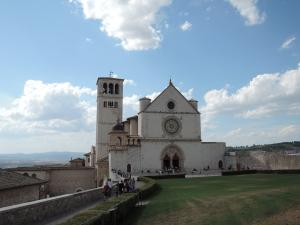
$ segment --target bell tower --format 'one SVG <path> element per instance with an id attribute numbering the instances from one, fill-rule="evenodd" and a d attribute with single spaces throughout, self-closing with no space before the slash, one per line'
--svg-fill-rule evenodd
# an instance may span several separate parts
<path id="1" fill-rule="evenodd" d="M 97 80 L 97 112 L 96 135 L 96 159 L 97 165 L 97 184 L 101 186 L 101 181 L 104 177 L 108 176 L 108 152 L 109 138 L 108 133 L 111 132 L 112 128 L 116 123 L 118 121 L 122 121 L 123 99 L 123 79 L 116 78 L 110 77 L 99 77 Z"/>

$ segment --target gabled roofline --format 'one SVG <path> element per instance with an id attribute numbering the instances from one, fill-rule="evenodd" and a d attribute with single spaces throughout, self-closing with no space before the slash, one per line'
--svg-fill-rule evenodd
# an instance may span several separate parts
<path id="1" fill-rule="evenodd" d="M 188 101 L 190 100 L 187 100 L 185 96 L 175 87 L 171 81 L 170 79 L 169 85 L 152 101 L 151 102 L 147 107 L 144 107 L 146 108 L 138 113 L 139 114 L 146 111 L 149 106 L 150 108 L 150 104 L 151 106 L 162 94 L 166 92 L 166 90 L 170 87 L 168 86 L 172 86 L 185 100 L 196 112 L 196 113 L 200 114 L 200 112 L 191 104 L 192 103 Z M 194 101 L 196 101 L 195 99 Z"/>

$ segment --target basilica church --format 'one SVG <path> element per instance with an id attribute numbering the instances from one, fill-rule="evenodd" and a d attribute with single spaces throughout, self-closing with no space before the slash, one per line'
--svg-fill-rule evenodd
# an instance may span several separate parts
<path id="1" fill-rule="evenodd" d="M 154 173 L 171 170 L 174 172 L 189 174 L 193 171 L 200 171 L 204 168 L 219 169 L 223 166 L 225 147 L 225 143 L 221 142 L 204 142 L 201 137 L 201 115 L 198 109 L 198 101 L 191 99 L 186 99 L 170 80 L 168 86 L 162 91 L 160 95 L 153 100 L 145 97 L 139 100 L 139 113 L 122 121 L 123 115 L 123 79 L 108 77 L 99 77 L 97 81 L 97 124 L 96 129 L 96 156 L 97 178 L 99 181 L 105 177 L 111 176 L 114 171 L 120 171 L 137 175 L 145 173 Z"/>

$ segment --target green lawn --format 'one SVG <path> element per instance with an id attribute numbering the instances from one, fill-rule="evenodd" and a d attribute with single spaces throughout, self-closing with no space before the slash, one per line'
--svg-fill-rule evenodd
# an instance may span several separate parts
<path id="1" fill-rule="evenodd" d="M 158 193 L 148 200 L 149 204 L 143 207 L 135 209 L 125 223 L 127 225 L 186 225 L 202 224 L 217 225 L 254 224 L 264 224 L 291 225 L 300 224 L 300 174 L 290 174 L 280 175 L 274 174 L 266 175 L 258 174 L 256 175 L 247 175 L 220 177 L 194 178 L 192 179 L 169 179 L 157 181 L 161 189 Z"/>

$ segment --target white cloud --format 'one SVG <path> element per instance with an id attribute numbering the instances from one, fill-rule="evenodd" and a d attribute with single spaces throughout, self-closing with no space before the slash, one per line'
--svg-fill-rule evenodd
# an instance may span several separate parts
<path id="1" fill-rule="evenodd" d="M 0 153 L 4 154 L 11 153 L 28 153 L 54 151 L 70 151 L 85 152 L 89 151 L 91 144 L 95 142 L 95 131 L 82 131 L 80 132 L 66 132 L 46 134 L 42 135 L 43 134 L 37 135 L 27 136 L 23 134 L 15 137 L 12 139 L 6 137 L 2 135 L 0 137 Z"/>
<path id="2" fill-rule="evenodd" d="M 190 22 L 186 21 L 184 23 L 180 25 L 180 29 L 183 31 L 186 31 L 191 29 L 192 28 L 192 24 Z"/>
<path id="3" fill-rule="evenodd" d="M 129 107 L 127 108 L 131 108 L 134 112 L 138 112 L 139 108 L 139 102 L 140 96 L 139 96 L 135 94 L 131 95 L 133 96 L 125 96 L 123 99 L 124 108 Z"/>
<path id="4" fill-rule="evenodd" d="M 137 113 L 139 110 L 139 99 L 143 97 L 142 96 L 135 94 L 134 94 L 130 96 L 126 96 L 123 98 L 123 102 L 125 110 L 126 111 L 130 111 L 132 113 Z M 154 92 L 152 93 L 146 96 L 146 97 L 151 99 L 152 101 L 162 92 Z M 128 116 L 130 115 L 126 115 L 124 116 Z"/>
<path id="5" fill-rule="evenodd" d="M 284 138 L 295 136 L 293 135 L 297 135 L 300 136 L 300 127 L 299 125 L 291 124 L 293 125 L 288 125 L 279 129 L 279 135 L 282 137 L 286 137 Z M 298 138 L 293 139 L 295 140 L 299 140 L 299 136 Z"/>
<path id="6" fill-rule="evenodd" d="M 248 145 L 250 146 L 254 144 L 263 144 L 274 143 L 299 140 L 300 138 L 300 125 L 294 124 L 282 124 L 284 125 L 265 127 L 252 127 L 236 128 L 231 130 L 224 134 L 215 134 L 209 137 L 206 137 L 205 140 L 209 141 L 213 140 L 214 141 L 225 141 L 227 146 L 244 146 Z"/>
<path id="7" fill-rule="evenodd" d="M 86 39 L 85 37 L 85 42 L 91 44 L 93 43 L 92 39 L 87 37 Z"/>
<path id="8" fill-rule="evenodd" d="M 287 49 L 291 47 L 292 43 L 294 43 L 296 39 L 296 37 L 294 36 L 292 36 L 288 38 L 282 43 L 281 48 L 282 49 Z"/>
<path id="9" fill-rule="evenodd" d="M 193 93 L 194 89 L 192 88 L 190 88 L 190 90 L 189 88 L 187 92 L 182 92 L 182 93 L 185 97 L 188 101 L 189 100 L 193 98 Z"/>
<path id="10" fill-rule="evenodd" d="M 136 86 L 136 84 L 134 80 L 128 79 L 124 79 L 124 84 L 123 82 L 124 86 L 132 85 L 130 86 Z M 120 76 L 116 74 L 111 74 L 110 76 L 114 78 L 119 78 Z"/>
<path id="11" fill-rule="evenodd" d="M 111 74 L 110 76 L 113 78 L 118 78 L 120 77 L 116 74 Z M 112 72 L 111 71 L 111 73 L 112 73 Z"/>
<path id="12" fill-rule="evenodd" d="M 162 92 L 154 92 L 148 95 L 146 95 L 146 97 L 151 99 L 152 101 Z"/>
<path id="13" fill-rule="evenodd" d="M 14 100 L 9 107 L 5 107 L 0 108 L 0 133 L 6 134 L 16 134 L 16 133 L 41 135 L 46 133 L 69 132 L 77 132 L 81 130 L 90 131 L 94 129 L 94 124 L 96 112 L 96 108 L 94 101 L 90 101 L 87 99 L 96 96 L 96 90 L 71 85 L 70 83 L 46 83 L 36 80 L 28 80 L 25 84 L 22 96 Z"/>
<path id="14" fill-rule="evenodd" d="M 136 86 L 136 84 L 134 80 L 129 79 L 125 79 L 123 84 L 125 85 L 123 86 L 129 86 L 127 85 Z"/>
<path id="15" fill-rule="evenodd" d="M 162 34 L 158 27 L 161 21 L 161 18 L 159 14 L 161 9 L 162 8 L 171 4 L 173 0 L 150 0 L 146 1 L 136 0 L 126 0 L 128 1 L 118 0 L 72 0 L 70 1 L 81 5 L 85 18 L 88 19 L 98 20 L 102 23 L 100 29 L 110 37 L 120 40 L 120 43 L 125 50 L 145 50 L 158 48 L 162 39 Z"/>
<path id="16" fill-rule="evenodd" d="M 258 0 L 227 0 L 239 13 L 240 15 L 246 19 L 245 24 L 249 26 L 260 24 L 264 22 L 266 17 L 265 12 L 261 13 L 257 7 L 257 4 Z"/>
<path id="17" fill-rule="evenodd" d="M 268 117 L 276 112 L 278 112 L 280 111 L 280 107 L 278 104 L 274 103 L 265 104 L 267 105 L 258 106 L 257 108 L 245 111 L 240 114 L 239 115 L 244 118 L 253 118 L 251 119 L 259 118 Z"/>
<path id="18" fill-rule="evenodd" d="M 237 128 L 235 129 L 230 131 L 224 136 L 227 137 L 235 137 L 239 135 L 241 135 L 242 131 L 242 128 Z"/>
<path id="19" fill-rule="evenodd" d="M 295 69 L 289 70 L 281 74 L 280 73 L 270 74 L 264 74 L 255 76 L 246 86 L 240 88 L 234 93 L 230 94 L 227 88 L 209 91 L 205 94 L 204 98 L 206 105 L 201 110 L 203 113 L 205 123 L 208 123 L 215 115 L 222 114 L 226 114 L 226 113 L 245 118 L 258 118 L 267 117 L 276 114 L 300 114 L 300 65 Z"/>

